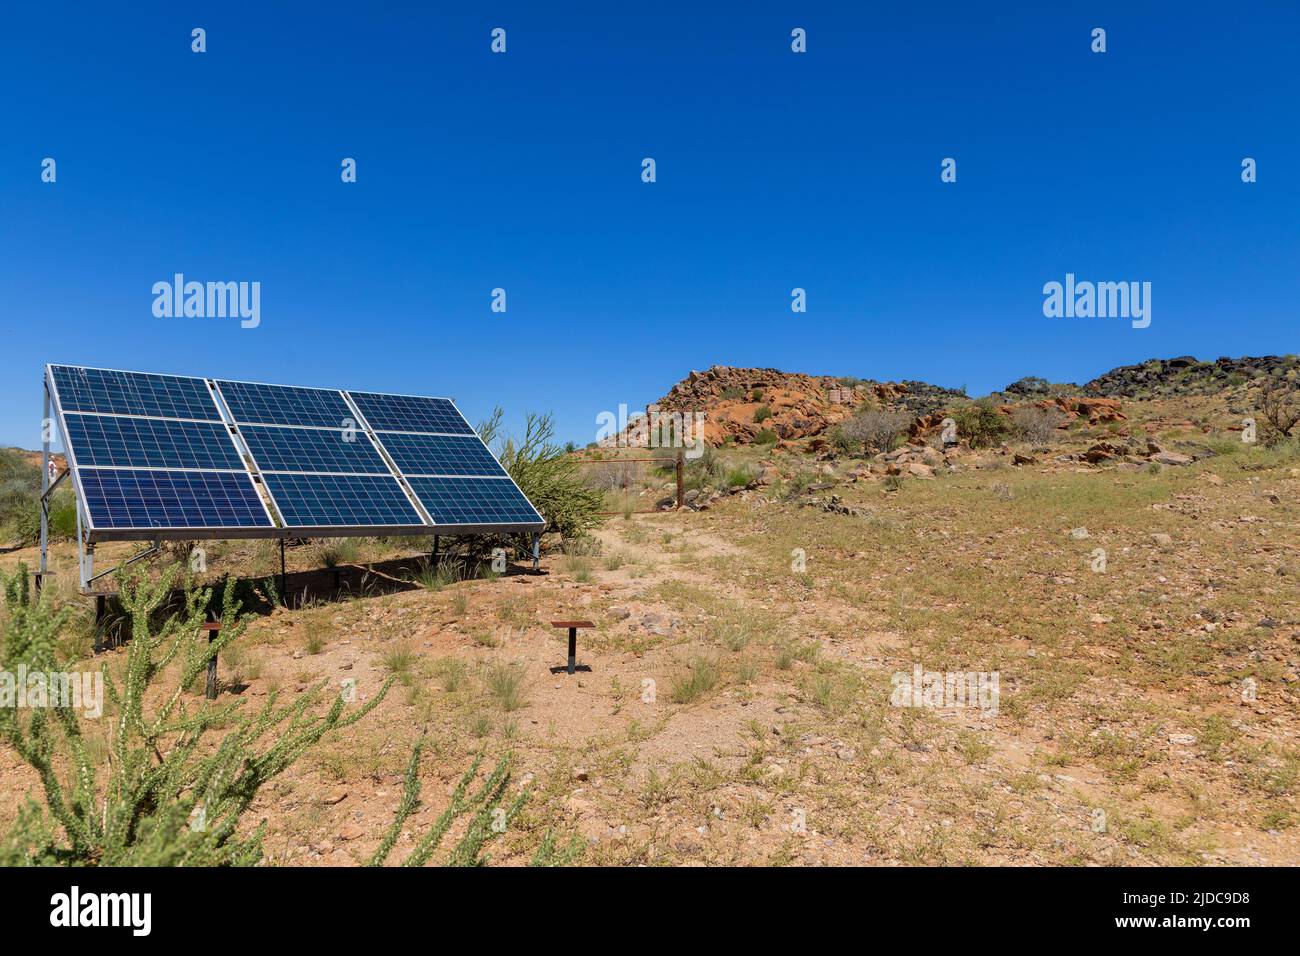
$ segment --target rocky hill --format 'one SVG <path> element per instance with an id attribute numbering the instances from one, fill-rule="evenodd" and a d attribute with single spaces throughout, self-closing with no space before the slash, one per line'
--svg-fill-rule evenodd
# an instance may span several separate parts
<path id="1" fill-rule="evenodd" d="M 663 415 L 705 413 L 704 435 L 708 445 L 799 442 L 817 438 L 865 407 L 903 412 L 914 421 L 909 430 L 914 439 L 934 434 L 945 414 L 969 399 L 963 392 L 913 380 L 895 382 L 783 372 L 773 368 L 744 368 L 716 365 L 704 371 L 693 371 L 650 408 Z M 1238 398 L 1267 377 L 1300 374 L 1300 359 L 1295 355 L 1230 358 L 1205 363 L 1191 356 L 1150 360 L 1141 364 L 1115 368 L 1083 385 L 1050 382 L 1035 376 L 1023 377 L 992 396 L 999 412 L 1010 417 L 1019 406 L 1032 405 L 1059 415 L 1064 429 L 1081 417 L 1092 425 L 1124 422 L 1119 399 L 1136 400 L 1174 398 L 1220 394 Z"/>
<path id="2" fill-rule="evenodd" d="M 925 416 L 964 396 L 957 391 L 917 381 L 890 382 L 788 373 L 773 369 L 714 366 L 702 372 L 694 371 L 672 388 L 664 398 L 650 407 L 661 414 L 705 412 L 705 440 L 716 447 L 729 438 L 742 445 L 773 436 L 776 440 L 791 441 L 813 437 L 846 418 L 865 403 L 906 411 L 914 417 Z"/>
<path id="3" fill-rule="evenodd" d="M 1190 355 L 1168 359 L 1152 359 L 1140 364 L 1115 368 L 1092 380 L 1083 387 L 1088 394 L 1134 398 L 1165 398 L 1239 391 L 1272 376 L 1281 376 L 1300 368 L 1300 357 L 1290 355 L 1232 358 L 1222 357 L 1212 362 L 1201 361 Z"/>

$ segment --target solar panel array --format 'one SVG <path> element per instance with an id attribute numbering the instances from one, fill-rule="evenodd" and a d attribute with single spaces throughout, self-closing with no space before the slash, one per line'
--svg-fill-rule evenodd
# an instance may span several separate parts
<path id="1" fill-rule="evenodd" d="M 209 532 L 238 530 L 250 536 L 274 526 L 273 511 L 283 528 L 320 533 L 445 532 L 476 530 L 540 530 L 545 522 L 449 399 L 285 386 L 50 365 L 48 377 L 68 455 L 92 531 Z"/>
<path id="2" fill-rule="evenodd" d="M 100 530 L 152 529 L 162 531 L 270 528 L 274 525 L 228 432 L 210 390 L 203 379 L 51 365 L 48 375 L 62 423 L 68 460 L 74 468 L 89 525 Z"/>
<path id="3" fill-rule="evenodd" d="M 539 515 L 450 400 L 372 393 L 348 393 L 435 525 L 511 524 L 541 522 Z"/>

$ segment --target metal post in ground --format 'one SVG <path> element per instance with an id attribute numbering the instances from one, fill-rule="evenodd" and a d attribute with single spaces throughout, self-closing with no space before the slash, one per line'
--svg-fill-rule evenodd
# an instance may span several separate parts
<path id="1" fill-rule="evenodd" d="M 535 572 L 540 569 L 540 534 L 536 532 L 532 534 L 532 567 Z"/>
<path id="2" fill-rule="evenodd" d="M 98 593 L 95 597 L 95 604 L 94 651 L 99 652 L 107 648 L 103 626 L 104 619 L 106 615 L 106 596 Z"/>
<path id="3" fill-rule="evenodd" d="M 44 401 L 42 424 L 42 495 L 40 503 L 40 551 L 39 570 L 35 580 L 36 595 L 39 600 L 42 584 L 47 573 L 48 555 L 48 495 L 50 483 L 49 475 L 50 457 L 51 420 L 50 416 L 51 402 L 48 381 L 43 385 Z"/>
<path id="4" fill-rule="evenodd" d="M 680 510 L 684 505 L 684 449 L 678 449 L 676 459 L 676 488 L 677 508 Z"/>
<path id="5" fill-rule="evenodd" d="M 280 562 L 280 588 L 282 605 L 288 607 L 287 588 L 287 578 L 285 556 L 285 540 L 282 536 L 279 540 Z"/>
<path id="6" fill-rule="evenodd" d="M 440 541 L 439 536 L 435 534 L 433 538 L 433 545 L 431 554 L 432 568 L 436 574 L 439 558 L 439 549 Z"/>
<path id="7" fill-rule="evenodd" d="M 217 678 L 217 658 L 215 653 L 207 664 L 205 694 L 206 699 L 215 700 L 217 696 L 218 685 Z M 213 642 L 219 634 L 221 624 L 213 622 L 203 624 L 203 628 L 208 634 L 209 645 Z"/>

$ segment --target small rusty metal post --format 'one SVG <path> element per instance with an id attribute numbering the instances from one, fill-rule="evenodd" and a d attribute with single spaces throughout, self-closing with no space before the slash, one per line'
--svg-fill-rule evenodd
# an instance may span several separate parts
<path id="1" fill-rule="evenodd" d="M 677 508 L 680 509 L 684 506 L 684 449 L 679 448 L 677 452 L 675 469 L 676 473 L 676 490 Z"/>
<path id="2" fill-rule="evenodd" d="M 215 653 L 207 663 L 205 697 L 209 700 L 216 700 L 218 688 L 217 673 L 217 658 Z M 202 624 L 202 630 L 207 632 L 209 645 L 219 636 L 221 624 L 214 622 Z"/>
<path id="3" fill-rule="evenodd" d="M 593 622 L 585 620 L 575 620 L 573 621 L 551 621 L 552 626 L 558 628 L 568 628 L 568 655 L 566 673 L 573 674 L 577 671 L 576 652 L 577 629 L 594 627 Z M 558 671 L 560 668 L 552 668 L 553 672 Z"/>

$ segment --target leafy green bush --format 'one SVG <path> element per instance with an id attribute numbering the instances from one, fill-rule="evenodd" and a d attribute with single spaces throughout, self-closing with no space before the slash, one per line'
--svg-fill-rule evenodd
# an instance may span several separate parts
<path id="1" fill-rule="evenodd" d="M 761 445 L 773 445 L 778 441 L 778 437 L 776 433 L 769 429 L 765 429 L 758 432 L 754 437 L 754 442 Z"/>
<path id="2" fill-rule="evenodd" d="M 737 467 L 731 468 L 727 473 L 725 479 L 726 486 L 731 488 L 738 487 L 744 487 L 750 484 L 755 478 L 755 472 L 751 467 L 742 465 Z"/>
<path id="3" fill-rule="evenodd" d="M 130 620 L 132 634 L 121 685 L 102 670 L 113 727 L 106 756 L 107 780 L 101 789 L 77 711 L 68 700 L 43 708 L 0 708 L 0 735 L 40 777 L 45 808 L 29 798 L 0 852 L 0 864 L 146 866 L 199 865 L 253 865 L 262 858 L 263 827 L 241 835 L 238 824 L 266 782 L 283 772 L 328 731 L 350 725 L 378 705 L 387 687 L 347 716 L 340 696 L 323 716 L 309 713 L 324 684 L 281 709 L 273 692 L 256 715 L 239 715 L 239 705 L 188 710 L 183 699 L 184 689 L 197 681 L 211 659 L 241 636 L 249 622 L 234 599 L 234 583 L 228 581 L 221 607 L 222 629 L 210 644 L 200 627 L 207 617 L 212 590 L 189 588 L 182 609 L 158 619 L 180 575 L 175 565 L 156 582 L 123 578 L 119 598 Z M 66 623 L 66 613 L 31 599 L 27 567 L 23 566 L 3 581 L 6 616 L 0 639 L 0 668 L 11 671 L 25 665 L 29 673 L 62 671 L 67 663 L 57 659 L 55 637 Z M 149 698 L 150 685 L 174 661 L 181 665 L 174 691 Z M 206 746 L 205 733 L 234 724 L 216 747 Z"/>
<path id="4" fill-rule="evenodd" d="M 756 423 L 761 423 L 772 417 L 771 409 L 766 405 L 762 405 L 754 412 L 753 421 Z"/>
<path id="5" fill-rule="evenodd" d="M 600 524 L 604 493 L 586 483 L 576 460 L 553 441 L 555 429 L 552 415 L 527 414 L 523 439 L 518 441 L 502 432 L 503 411 L 498 407 L 477 429 L 485 444 L 496 446 L 498 460 L 546 520 L 546 531 L 558 531 L 564 538 L 582 535 Z"/>
<path id="6" fill-rule="evenodd" d="M 132 625 L 124 676 L 120 686 L 102 669 L 108 700 L 103 717 L 114 724 L 103 758 L 91 757 L 99 748 L 82 734 L 81 718 L 70 701 L 37 708 L 0 707 L 0 736 L 39 776 L 45 807 L 29 796 L 12 828 L 0 841 L 0 866 L 41 865 L 104 866 L 250 866 L 261 862 L 265 823 L 241 834 L 240 822 L 266 783 L 297 761 L 329 731 L 349 727 L 379 704 L 392 684 L 390 678 L 367 703 L 345 714 L 342 695 L 322 714 L 313 712 L 325 682 L 283 707 L 273 691 L 256 714 L 241 714 L 243 704 L 186 706 L 184 695 L 219 652 L 232 652 L 251 615 L 242 614 L 233 581 L 228 581 L 220 605 L 222 629 L 211 644 L 200 629 L 212 602 L 212 589 L 187 588 L 181 609 L 165 613 L 181 569 L 173 565 L 154 583 L 138 577 L 122 580 L 120 597 Z M 529 794 L 526 788 L 506 807 L 500 806 L 510 780 L 510 755 L 503 756 L 475 794 L 468 793 L 482 761 L 481 753 L 461 779 L 448 806 L 403 862 L 410 867 L 427 863 L 457 818 L 472 812 L 467 829 L 443 860 L 448 865 L 474 866 L 487 862 L 481 850 L 519 814 Z M 32 599 L 27 568 L 21 564 L 11 577 L 0 576 L 5 605 L 4 626 L 0 634 L 0 670 L 50 673 L 63 671 L 70 662 L 59 659 L 57 634 L 68 623 L 68 612 Z M 382 864 L 392 852 L 410 816 L 420 807 L 419 762 L 423 741 L 409 759 L 401 803 L 370 864 Z M 560 851 L 548 831 L 531 862 L 536 866 L 568 865 L 583 849 L 576 840 Z M 161 696 L 149 693 L 157 678 L 175 661 L 181 664 L 173 692 Z M 204 734 L 229 727 L 221 741 L 209 746 Z M 99 764 L 107 764 L 107 781 L 98 786 Z"/>
<path id="7" fill-rule="evenodd" d="M 40 467 L 27 459 L 19 449 L 0 449 L 0 529 L 3 537 L 21 544 L 32 544 L 39 540 L 41 472 Z M 75 537 L 76 521 L 75 498 L 71 487 L 66 483 L 51 496 L 49 512 L 49 532 L 52 539 L 70 539 Z"/>
<path id="8" fill-rule="evenodd" d="M 991 400 L 982 399 L 955 409 L 949 413 L 957 425 L 957 438 L 966 440 L 972 448 L 993 447 L 1007 439 L 1012 434 L 1012 426 L 1006 417 L 999 413 Z"/>

